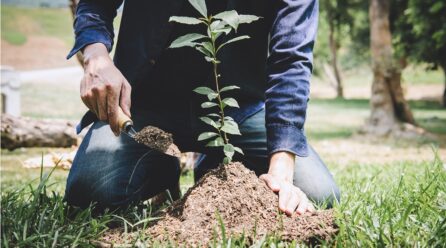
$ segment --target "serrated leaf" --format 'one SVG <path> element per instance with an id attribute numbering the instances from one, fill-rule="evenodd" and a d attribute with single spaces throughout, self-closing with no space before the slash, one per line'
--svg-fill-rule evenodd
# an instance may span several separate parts
<path id="1" fill-rule="evenodd" d="M 205 0 L 189 0 L 189 2 L 202 16 L 207 18 L 207 10 Z"/>
<path id="2" fill-rule="evenodd" d="M 226 42 L 220 45 L 217 50 L 218 51 L 225 46 L 231 43 L 242 40 L 247 39 L 251 38 L 250 37 L 246 35 L 242 35 L 244 36 L 239 36 L 229 40 Z"/>
<path id="3" fill-rule="evenodd" d="M 203 38 L 207 38 L 207 37 L 201 34 L 195 33 L 191 33 L 179 37 L 175 40 L 173 41 L 169 47 L 170 48 L 176 48 L 188 46 L 193 47 L 194 47 L 199 43 L 193 42 L 195 41 Z"/>
<path id="4" fill-rule="evenodd" d="M 220 88 L 220 92 L 223 92 L 236 89 L 240 89 L 240 87 L 236 86 L 225 86 L 227 87 L 223 87 L 221 90 Z"/>
<path id="5" fill-rule="evenodd" d="M 237 102 L 234 98 L 226 98 L 222 100 L 223 103 L 228 106 L 233 107 L 239 108 L 239 106 Z"/>
<path id="6" fill-rule="evenodd" d="M 227 23 L 229 25 L 236 31 L 240 22 L 239 21 L 239 17 L 238 13 L 234 10 L 229 10 L 231 11 L 225 11 L 218 14 L 213 17 L 216 19 L 220 19 Z"/>
<path id="7" fill-rule="evenodd" d="M 246 15 L 243 14 L 239 15 L 239 22 L 240 24 L 247 23 L 251 23 L 251 22 L 259 20 L 260 18 L 259 16 L 251 15 Z"/>
<path id="8" fill-rule="evenodd" d="M 169 18 L 169 22 L 175 22 L 183 24 L 191 25 L 195 25 L 197 24 L 204 23 L 201 20 L 193 17 L 175 16 L 173 16 Z"/>
<path id="9" fill-rule="evenodd" d="M 216 95 L 216 92 L 210 88 L 208 87 L 198 87 L 193 90 L 193 91 L 199 94 L 203 95 L 207 95 L 211 93 L 215 93 Z"/>
<path id="10" fill-rule="evenodd" d="M 217 137 L 217 138 L 213 140 L 206 144 L 207 147 L 213 147 L 224 146 L 224 142 L 222 138 L 221 137 Z"/>
<path id="11" fill-rule="evenodd" d="M 204 108 L 210 108 L 216 106 L 218 106 L 218 104 L 213 102 L 205 102 L 201 104 L 201 107 Z"/>
<path id="12" fill-rule="evenodd" d="M 200 120 L 207 124 L 212 126 L 217 129 L 221 128 L 220 127 L 220 123 L 215 122 L 215 121 L 208 117 L 200 117 Z"/>
<path id="13" fill-rule="evenodd" d="M 220 130 L 226 133 L 234 135 L 241 135 L 239 128 L 237 123 L 233 121 L 225 121 L 223 126 Z"/>
<path id="14" fill-rule="evenodd" d="M 218 133 L 212 132 L 203 132 L 205 133 L 201 133 L 198 138 L 197 140 L 200 141 L 209 139 L 213 137 L 218 136 Z"/>
<path id="15" fill-rule="evenodd" d="M 234 147 L 234 150 L 239 153 L 243 155 L 244 155 L 244 153 L 241 148 L 237 147 Z"/>

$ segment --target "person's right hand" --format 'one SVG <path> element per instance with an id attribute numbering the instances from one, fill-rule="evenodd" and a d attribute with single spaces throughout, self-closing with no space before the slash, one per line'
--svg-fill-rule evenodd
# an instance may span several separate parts
<path id="1" fill-rule="evenodd" d="M 119 135 L 118 112 L 120 106 L 124 113 L 130 117 L 131 95 L 131 86 L 119 70 L 115 66 L 107 51 L 106 47 L 101 43 L 96 43 L 86 46 L 83 51 L 84 61 L 84 75 L 81 81 L 80 88 L 80 92 L 81 98 L 85 105 L 93 112 L 94 112 L 101 121 L 108 122 L 115 135 Z"/>

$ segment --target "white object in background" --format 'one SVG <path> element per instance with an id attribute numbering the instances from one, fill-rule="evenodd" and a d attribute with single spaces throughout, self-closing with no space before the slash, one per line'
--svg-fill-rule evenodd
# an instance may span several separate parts
<path id="1" fill-rule="evenodd" d="M 6 67 L 2 66 L 0 75 L 1 79 L 1 85 L 2 107 L 2 113 L 9 114 L 13 116 L 21 116 L 20 93 L 20 81 L 19 74 L 11 67 Z"/>

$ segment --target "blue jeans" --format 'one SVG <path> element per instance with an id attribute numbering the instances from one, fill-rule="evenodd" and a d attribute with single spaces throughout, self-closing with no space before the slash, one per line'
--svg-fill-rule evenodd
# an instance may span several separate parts
<path id="1" fill-rule="evenodd" d="M 68 204 L 85 208 L 94 202 L 99 209 L 124 207 L 149 198 L 167 189 L 171 189 L 177 185 L 180 176 L 179 159 L 158 152 L 136 142 L 125 135 L 115 137 L 107 124 L 99 121 L 93 124 L 80 146 L 67 179 L 65 198 Z M 182 151 L 193 151 L 202 153 L 194 169 L 196 180 L 209 170 L 216 167 L 222 161 L 223 155 L 219 149 L 205 147 L 203 143 L 195 140 L 200 130 L 189 130 L 187 121 L 180 119 L 174 119 L 164 114 L 146 110 L 132 110 L 135 129 L 139 130 L 148 125 L 155 125 L 173 134 L 175 142 Z M 294 184 L 307 194 L 310 199 L 318 203 L 327 202 L 329 206 L 336 200 L 340 199 L 340 192 L 332 176 L 323 162 L 310 145 L 308 157 L 297 157 L 294 175 Z M 268 160 L 266 144 L 265 113 L 263 108 L 242 121 L 239 125 L 242 136 L 231 136 L 231 143 L 243 149 L 245 155 L 233 158 L 260 175 L 268 171 Z"/>

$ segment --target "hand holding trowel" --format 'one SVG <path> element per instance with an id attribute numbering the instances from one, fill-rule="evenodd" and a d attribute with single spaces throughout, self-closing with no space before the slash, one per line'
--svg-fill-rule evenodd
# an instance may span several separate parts
<path id="1" fill-rule="evenodd" d="M 172 135 L 158 128 L 153 126 L 149 126 L 145 127 L 140 131 L 136 132 L 133 125 L 133 121 L 125 114 L 119 106 L 118 115 L 118 121 L 119 127 L 121 132 L 126 134 L 137 142 L 145 145 L 153 149 L 174 157 L 180 157 L 181 153 L 177 146 L 173 142 Z"/>

